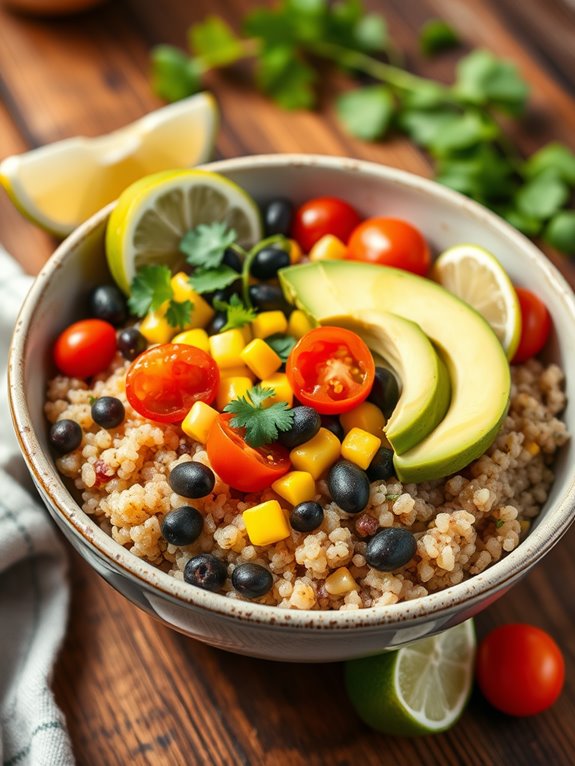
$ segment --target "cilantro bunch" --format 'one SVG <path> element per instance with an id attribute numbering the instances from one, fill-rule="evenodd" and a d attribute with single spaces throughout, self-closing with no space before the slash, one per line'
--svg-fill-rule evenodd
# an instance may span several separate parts
<path id="1" fill-rule="evenodd" d="M 285 109 L 312 109 L 317 103 L 316 85 L 329 66 L 372 80 L 370 84 L 345 90 L 335 101 L 335 112 L 344 129 L 363 140 L 379 140 L 398 132 L 407 135 L 415 144 L 427 151 L 433 162 L 437 180 L 492 208 L 528 236 L 543 235 L 551 244 L 569 254 L 575 254 L 575 211 L 566 209 L 575 186 L 575 154 L 562 144 L 549 144 L 527 159 L 517 154 L 500 120 L 519 117 L 525 109 L 529 88 L 514 65 L 485 50 L 475 50 L 460 60 L 452 86 L 414 75 L 401 67 L 401 56 L 389 36 L 386 22 L 381 14 L 366 13 L 360 0 L 280 0 L 276 8 L 260 7 L 246 12 L 241 35 L 236 34 L 224 21 L 214 15 L 191 27 L 188 34 L 191 56 L 173 46 L 159 46 L 152 51 L 153 87 L 158 94 L 171 102 L 200 91 L 204 74 L 213 69 L 228 67 L 246 59 L 253 61 L 253 78 L 258 88 Z M 422 27 L 420 43 L 423 51 L 429 55 L 458 44 L 456 33 L 446 24 L 435 19 Z"/>
<path id="2" fill-rule="evenodd" d="M 279 432 L 288 431 L 293 423 L 294 414 L 286 402 L 277 402 L 270 405 L 264 406 L 265 401 L 275 395 L 275 389 L 256 385 L 243 396 L 230 402 L 224 407 L 224 411 L 234 415 L 230 422 L 233 428 L 245 428 L 245 440 L 251 447 L 258 448 L 277 440 Z"/>

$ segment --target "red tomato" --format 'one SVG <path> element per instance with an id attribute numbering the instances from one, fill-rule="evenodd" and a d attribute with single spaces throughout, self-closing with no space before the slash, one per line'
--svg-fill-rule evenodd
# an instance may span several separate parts
<path id="1" fill-rule="evenodd" d="M 359 225 L 352 233 L 348 243 L 348 259 L 363 261 L 402 269 L 423 276 L 428 272 L 431 262 L 431 256 L 429 248 L 421 233 L 416 228 L 406 221 L 392 218 L 378 217 L 369 219 Z"/>
<path id="2" fill-rule="evenodd" d="M 296 240 L 302 248 L 304 252 L 308 253 L 316 242 L 324 236 L 330 234 L 335 236 L 346 244 L 352 231 L 357 227 L 361 220 L 354 208 L 346 202 L 338 198 L 328 197 L 323 197 L 310 200 L 298 208 L 295 214 L 292 229 L 292 238 Z"/>
<path id="3" fill-rule="evenodd" d="M 103 371 L 111 364 L 116 352 L 116 332 L 114 327 L 107 322 L 97 319 L 80 320 L 71 325 L 62 332 L 56 341 L 53 353 L 55 363 L 58 369 L 65 375 L 78 378 L 87 378 Z"/>
<path id="4" fill-rule="evenodd" d="M 543 630 L 527 624 L 508 624 L 495 629 L 484 638 L 478 649 L 476 675 L 479 686 L 483 694 L 493 706 L 505 713 L 516 716 L 527 716 L 536 714 L 551 706 L 560 695 L 564 680 L 564 661 L 561 651 L 553 639 Z"/>
<path id="5" fill-rule="evenodd" d="M 286 372 L 294 394 L 301 403 L 313 407 L 321 414 L 330 414 L 347 412 L 366 399 L 372 388 L 375 372 L 374 360 L 365 342 L 356 334 L 348 330 L 337 327 L 325 326 L 310 330 L 298 342 L 288 357 Z"/>
<path id="6" fill-rule="evenodd" d="M 220 414 L 210 429 L 206 447 L 211 466 L 225 483 L 237 490 L 244 492 L 258 492 L 268 487 L 276 480 L 289 471 L 291 464 L 288 451 L 281 445 L 276 443 L 257 448 L 250 447 L 244 440 L 244 429 L 231 427 L 230 421 L 234 416 L 230 414 Z"/>
<path id="7" fill-rule="evenodd" d="M 179 422 L 183 420 L 194 403 L 200 401 L 210 404 L 215 398 L 220 379 L 218 365 L 204 350 L 185 344 L 168 343 L 153 347 L 139 355 L 129 367 L 126 378 L 126 396 L 132 407 L 141 415 L 152 420 L 166 423 Z"/>
<path id="8" fill-rule="evenodd" d="M 535 294 L 524 288 L 516 288 L 521 311 L 522 329 L 519 345 L 511 363 L 521 363 L 540 352 L 548 339 L 551 327 L 551 318 L 545 305 Z"/>

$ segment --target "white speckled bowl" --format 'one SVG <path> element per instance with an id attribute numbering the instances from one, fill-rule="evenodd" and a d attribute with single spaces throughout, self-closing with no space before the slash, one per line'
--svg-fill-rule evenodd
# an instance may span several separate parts
<path id="1" fill-rule="evenodd" d="M 474 615 L 505 593 L 560 540 L 573 520 L 575 505 L 575 460 L 573 443 L 564 447 L 556 464 L 556 478 L 548 502 L 529 536 L 516 550 L 481 574 L 441 592 L 394 606 L 344 612 L 292 611 L 229 599 L 180 582 L 141 560 L 113 541 L 79 508 L 57 472 L 48 445 L 43 409 L 46 380 L 52 372 L 50 357 L 52 344 L 59 331 L 79 316 L 89 286 L 109 280 L 103 249 L 105 225 L 112 206 L 108 206 L 77 229 L 58 249 L 37 278 L 21 310 L 12 345 L 9 375 L 10 399 L 16 432 L 34 481 L 56 523 L 75 548 L 112 586 L 153 616 L 185 634 L 218 647 L 256 657 L 293 661 L 332 661 L 361 656 L 399 646 L 450 627 Z M 299 201 L 326 194 L 343 196 L 364 215 L 385 214 L 410 219 L 422 230 L 436 252 L 462 241 L 475 242 L 495 252 L 515 282 L 537 291 L 553 315 L 554 332 L 547 354 L 566 370 L 569 406 L 564 414 L 571 433 L 575 433 L 575 363 L 572 352 L 575 329 L 575 301 L 571 289 L 556 270 L 530 242 L 484 208 L 443 187 L 410 174 L 374 164 L 333 157 L 286 155 L 245 157 L 214 163 L 207 167 L 228 176 L 260 200 L 280 195 Z"/>

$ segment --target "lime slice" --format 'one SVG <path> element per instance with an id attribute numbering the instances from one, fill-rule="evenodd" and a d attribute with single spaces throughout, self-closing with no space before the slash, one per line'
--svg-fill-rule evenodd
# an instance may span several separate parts
<path id="1" fill-rule="evenodd" d="M 345 670 L 347 690 L 352 703 L 362 720 L 370 726 L 385 733 L 403 736 L 437 733 L 450 728 L 461 715 L 471 692 L 475 651 L 475 632 L 471 619 L 436 636 L 422 640 L 393 652 L 347 662 Z"/>
<path id="2" fill-rule="evenodd" d="M 132 280 L 138 268 L 151 264 L 166 264 L 175 272 L 185 264 L 184 257 L 179 248 L 182 237 L 188 230 L 201 224 L 221 221 L 236 231 L 238 245 L 252 245 L 262 238 L 261 216 L 257 204 L 241 187 L 218 174 L 199 170 L 176 170 L 162 172 L 139 180 L 123 192 L 110 216 L 106 237 L 106 249 L 108 262 L 112 275 L 121 289 L 128 294 Z"/>
<path id="3" fill-rule="evenodd" d="M 210 94 L 202 93 L 152 112 L 115 132 L 95 138 L 76 137 L 51 144 L 26 153 L 9 157 L 0 163 L 0 182 L 19 211 L 41 227 L 58 236 L 66 236 L 80 223 L 120 195 L 125 188 L 138 179 L 151 173 L 176 167 L 186 168 L 204 162 L 211 156 L 218 120 L 217 104 Z"/>
<path id="4" fill-rule="evenodd" d="M 505 349 L 508 359 L 512 358 L 519 343 L 521 332 L 521 314 L 516 292 L 509 277 L 497 259 L 485 249 L 473 244 L 460 244 L 449 249 L 439 256 L 433 267 L 432 277 L 444 287 L 466 302 L 487 320 Z"/>

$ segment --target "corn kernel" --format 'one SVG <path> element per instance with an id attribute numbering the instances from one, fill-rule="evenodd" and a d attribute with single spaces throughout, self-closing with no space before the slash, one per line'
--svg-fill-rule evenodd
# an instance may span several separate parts
<path id="1" fill-rule="evenodd" d="M 247 534 L 252 544 L 258 546 L 267 546 L 289 537 L 290 533 L 290 527 L 284 511 L 276 500 L 271 500 L 253 507 L 243 512 L 242 516 L 245 524 Z"/>
<path id="2" fill-rule="evenodd" d="M 239 377 L 246 377 L 255 382 L 256 378 L 254 374 L 247 366 L 243 365 L 239 365 L 237 366 L 220 369 L 220 378 Z"/>
<path id="3" fill-rule="evenodd" d="M 312 325 L 306 314 L 302 311 L 298 309 L 292 312 L 288 321 L 288 334 L 289 334 L 298 339 L 307 333 L 312 327 Z"/>
<path id="4" fill-rule="evenodd" d="M 243 335 L 240 329 L 235 328 L 209 337 L 209 341 L 210 353 L 220 368 L 226 368 L 238 366 L 242 366 L 242 360 L 241 353 L 245 347 L 245 343 Z"/>
<path id="5" fill-rule="evenodd" d="M 170 326 L 161 309 L 156 311 L 149 311 L 139 325 L 139 330 L 149 343 L 154 344 L 161 344 L 169 342 L 175 333 L 177 329 Z"/>
<path id="6" fill-rule="evenodd" d="M 186 416 L 181 425 L 182 430 L 192 439 L 203 444 L 206 443 L 210 429 L 218 414 L 216 410 L 204 402 L 196 401 Z"/>
<path id="7" fill-rule="evenodd" d="M 331 595 L 343 595 L 352 591 L 359 589 L 357 584 L 351 573 L 347 567 L 340 567 L 327 577 L 324 584 L 327 592 Z"/>
<path id="8" fill-rule="evenodd" d="M 345 437 L 341 445 L 341 454 L 343 458 L 354 463 L 364 470 L 367 469 L 381 444 L 381 439 L 368 432 L 358 428 L 352 428 Z"/>
<path id="9" fill-rule="evenodd" d="M 220 379 L 216 399 L 216 404 L 219 411 L 223 410 L 226 405 L 233 400 L 242 397 L 252 386 L 252 382 L 250 378 L 246 377 L 228 377 Z"/>
<path id="10" fill-rule="evenodd" d="M 254 338 L 264 338 L 277 333 L 285 333 L 287 329 L 287 319 L 284 313 L 279 311 L 267 311 L 259 313 L 251 324 Z"/>
<path id="11" fill-rule="evenodd" d="M 241 352 L 241 361 L 245 363 L 260 379 L 265 379 L 278 370 L 282 363 L 281 359 L 269 345 L 262 339 L 256 338 L 249 343 Z"/>
<path id="12" fill-rule="evenodd" d="M 353 409 L 340 415 L 340 422 L 346 434 L 353 428 L 359 428 L 381 438 L 383 437 L 383 429 L 386 424 L 386 420 L 381 410 L 375 404 L 365 401 Z"/>
<path id="13" fill-rule="evenodd" d="M 205 300 L 201 295 L 194 290 L 189 281 L 189 277 L 184 272 L 180 272 L 172 277 L 171 282 L 174 300 L 180 302 L 188 300 L 193 303 L 193 307 L 190 322 L 186 329 L 197 328 L 203 328 L 210 322 L 215 313 L 213 309 Z"/>
<path id="14" fill-rule="evenodd" d="M 314 244 L 309 253 L 309 257 L 311 261 L 332 260 L 340 260 L 345 259 L 347 252 L 347 248 L 343 242 L 332 234 L 326 234 Z"/>
<path id="15" fill-rule="evenodd" d="M 311 500 L 315 497 L 316 491 L 315 482 L 311 474 L 305 471 L 291 471 L 273 483 L 272 488 L 275 492 L 294 506 L 300 503 Z"/>
<path id="16" fill-rule="evenodd" d="M 246 345 L 253 339 L 253 333 L 250 325 L 246 324 L 240 328 Z"/>
<path id="17" fill-rule="evenodd" d="M 290 453 L 290 458 L 293 465 L 296 470 L 309 472 L 316 481 L 336 460 L 340 454 L 341 445 L 339 439 L 330 431 L 321 427 L 317 434 L 310 440 L 294 448 Z"/>
<path id="18" fill-rule="evenodd" d="M 300 245 L 295 240 L 291 239 L 289 241 L 289 252 L 290 262 L 292 265 L 300 262 L 303 254 Z"/>
<path id="19" fill-rule="evenodd" d="M 274 395 L 265 400 L 262 405 L 264 408 L 278 402 L 286 402 L 290 408 L 293 403 L 293 391 L 286 374 L 280 372 L 276 372 L 261 381 L 260 386 L 268 388 L 273 388 L 275 392 Z"/>
<path id="20" fill-rule="evenodd" d="M 172 340 L 173 343 L 179 343 L 193 346 L 199 348 L 209 354 L 209 341 L 208 336 L 205 330 L 201 328 L 197 328 L 195 329 L 187 330 L 176 335 Z"/>
<path id="21" fill-rule="evenodd" d="M 540 453 L 540 449 L 539 445 L 535 442 L 531 441 L 525 445 L 526 450 L 533 456 L 535 456 L 539 454 Z"/>

